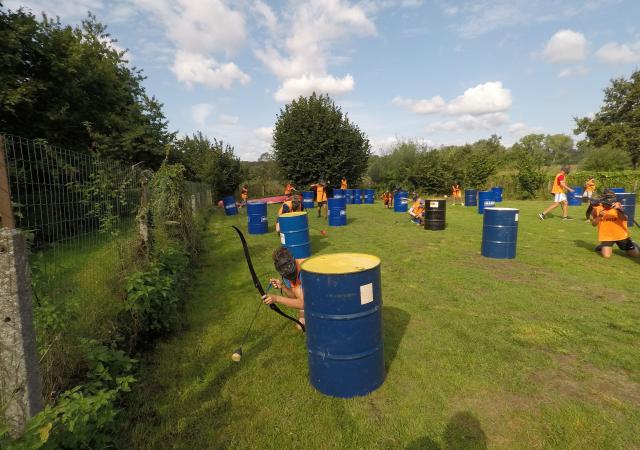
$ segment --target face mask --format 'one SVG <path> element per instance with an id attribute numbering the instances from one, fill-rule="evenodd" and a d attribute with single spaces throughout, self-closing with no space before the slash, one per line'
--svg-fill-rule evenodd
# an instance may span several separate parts
<path id="1" fill-rule="evenodd" d="M 295 280 L 296 272 L 296 265 L 294 259 L 285 259 L 287 260 L 282 260 L 277 263 L 276 269 L 281 276 L 291 281 Z"/>

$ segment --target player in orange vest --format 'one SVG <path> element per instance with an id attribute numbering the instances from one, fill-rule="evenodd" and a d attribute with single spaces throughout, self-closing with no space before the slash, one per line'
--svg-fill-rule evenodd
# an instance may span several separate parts
<path id="1" fill-rule="evenodd" d="M 603 194 L 598 205 L 594 206 L 591 217 L 591 224 L 598 227 L 598 239 L 601 243 L 597 248 L 601 253 L 604 258 L 609 258 L 612 254 L 614 243 L 622 250 L 627 252 L 627 255 L 635 257 L 640 256 L 640 251 L 630 238 L 627 225 L 627 217 L 624 213 L 621 205 L 617 200 L 616 193 L 608 189 Z"/>
<path id="2" fill-rule="evenodd" d="M 341 185 L 340 189 L 342 189 L 344 190 L 348 188 L 347 179 L 343 177 L 341 180 Z"/>
<path id="3" fill-rule="evenodd" d="M 265 294 L 262 298 L 263 304 L 279 304 L 299 310 L 299 321 L 304 325 L 305 321 L 304 316 L 304 298 L 300 270 L 300 266 L 304 259 L 295 259 L 288 249 L 284 247 L 280 247 L 274 251 L 272 256 L 275 268 L 282 277 L 282 281 L 274 278 L 270 279 L 271 285 L 277 289 L 281 289 L 285 296 L 270 294 Z M 299 325 L 295 326 L 300 329 Z"/>
<path id="4" fill-rule="evenodd" d="M 315 191 L 316 195 L 316 200 L 318 208 L 318 213 L 317 217 L 321 217 L 321 213 L 324 208 L 325 212 L 325 217 L 327 216 L 326 211 L 327 213 L 327 189 L 325 184 L 323 180 L 321 180 L 317 183 L 311 185 L 311 189 Z"/>
<path id="5" fill-rule="evenodd" d="M 242 188 L 241 191 L 241 195 L 242 201 L 240 205 L 240 207 L 242 207 L 246 206 L 248 198 L 248 187 L 246 183 Z"/>
<path id="6" fill-rule="evenodd" d="M 296 189 L 295 188 L 293 184 L 289 182 L 286 186 L 284 191 L 284 195 L 288 196 L 291 195 L 292 191 Z"/>
<path id="7" fill-rule="evenodd" d="M 304 207 L 300 199 L 299 195 L 295 193 L 295 190 L 292 190 L 293 194 L 290 200 L 285 201 L 279 209 L 278 214 L 278 218 L 282 215 L 286 213 L 293 212 L 297 212 L 304 211 Z M 279 232 L 280 230 L 278 219 L 276 220 L 276 232 Z"/>
<path id="8" fill-rule="evenodd" d="M 452 185 L 452 191 L 453 205 L 456 205 L 456 201 L 459 200 L 461 206 L 462 204 L 462 200 L 461 191 L 460 187 L 458 183 L 454 184 L 456 185 Z"/>
<path id="9" fill-rule="evenodd" d="M 570 168 L 567 166 L 561 168 L 560 172 L 555 176 L 551 192 L 554 196 L 554 203 L 541 213 L 537 214 L 540 220 L 545 220 L 547 214 L 558 206 L 562 205 L 563 213 L 563 220 L 573 220 L 568 215 L 568 203 L 565 191 L 574 192 L 566 183 L 566 176 L 569 172 Z"/>
<path id="10" fill-rule="evenodd" d="M 424 225 L 424 221 L 425 201 L 419 198 L 418 198 L 411 207 L 408 211 L 409 215 L 413 218 L 411 220 L 418 225 Z"/>

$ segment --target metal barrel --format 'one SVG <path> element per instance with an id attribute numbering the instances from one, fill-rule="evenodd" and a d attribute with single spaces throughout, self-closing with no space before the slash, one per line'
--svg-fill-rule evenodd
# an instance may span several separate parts
<path id="1" fill-rule="evenodd" d="M 347 224 L 346 205 L 346 198 L 333 198 L 328 200 L 328 222 L 329 226 L 344 226 Z"/>
<path id="2" fill-rule="evenodd" d="M 485 208 L 490 207 L 495 207 L 494 193 L 491 191 L 478 191 L 478 203 L 477 205 L 479 214 L 483 214 Z"/>
<path id="3" fill-rule="evenodd" d="M 498 186 L 496 187 L 492 187 L 491 190 L 494 194 L 494 200 L 496 203 L 504 201 L 503 200 L 503 187 Z"/>
<path id="4" fill-rule="evenodd" d="M 481 254 L 486 257 L 498 259 L 510 259 L 515 258 L 519 215 L 519 210 L 514 208 L 505 208 L 489 207 L 484 209 L 482 242 L 481 247 Z"/>
<path id="5" fill-rule="evenodd" d="M 582 196 L 584 192 L 584 188 L 579 186 L 572 186 L 573 191 L 575 192 L 570 192 L 567 194 L 568 198 L 568 205 L 571 206 L 581 206 L 582 204 Z"/>
<path id="6" fill-rule="evenodd" d="M 314 192 L 312 191 L 303 191 L 302 194 L 303 205 L 304 209 L 310 209 L 314 208 Z"/>
<path id="7" fill-rule="evenodd" d="M 345 190 L 341 189 L 333 189 L 333 193 L 332 198 L 336 198 L 336 199 L 340 198 L 344 198 L 346 194 L 345 195 Z"/>
<path id="8" fill-rule="evenodd" d="M 287 248 L 296 259 L 307 258 L 311 255 L 311 244 L 309 236 L 308 216 L 306 212 L 292 212 L 283 214 L 280 216 L 278 221 L 280 229 L 281 244 Z"/>
<path id="9" fill-rule="evenodd" d="M 626 216 L 628 217 L 627 223 L 628 227 L 632 227 L 634 225 L 636 202 L 636 193 L 617 193 L 617 197 L 622 206 Z"/>
<path id="10" fill-rule="evenodd" d="M 465 201 L 464 199 L 465 206 L 469 207 L 473 207 L 477 206 L 477 190 L 475 189 L 467 189 L 464 191 L 465 195 Z"/>
<path id="11" fill-rule="evenodd" d="M 310 383 L 323 394 L 344 398 L 366 395 L 381 386 L 385 377 L 382 323 L 382 303 L 380 269 L 380 259 L 372 255 L 353 253 L 339 253 L 318 256 L 302 262 L 301 269 L 305 308 L 306 332 Z"/>
<path id="12" fill-rule="evenodd" d="M 264 234 L 268 232 L 267 204 L 263 202 L 247 202 L 248 230 L 248 234 Z"/>
<path id="13" fill-rule="evenodd" d="M 446 200 L 426 200 L 425 203 L 424 230 L 444 230 L 446 225 Z"/>
<path id="14" fill-rule="evenodd" d="M 353 189 L 347 189 L 346 188 L 345 193 L 346 204 L 353 204 Z"/>
<path id="15" fill-rule="evenodd" d="M 364 203 L 367 204 L 374 204 L 375 200 L 375 190 L 373 189 L 365 189 L 364 192 Z"/>
<path id="16" fill-rule="evenodd" d="M 626 190 L 623 188 L 609 188 L 609 189 L 617 194 L 620 193 L 625 193 Z"/>
<path id="17" fill-rule="evenodd" d="M 238 210 L 236 204 L 235 197 L 233 196 L 227 196 L 222 198 L 224 208 L 225 210 L 225 214 L 228 216 L 232 216 L 237 214 Z"/>
<path id="18" fill-rule="evenodd" d="M 394 212 L 407 212 L 408 208 L 408 193 L 405 191 L 399 191 L 394 194 L 393 203 L 394 201 Z"/>
<path id="19" fill-rule="evenodd" d="M 354 189 L 353 192 L 354 197 L 353 202 L 355 204 L 362 204 L 362 190 L 360 189 Z"/>

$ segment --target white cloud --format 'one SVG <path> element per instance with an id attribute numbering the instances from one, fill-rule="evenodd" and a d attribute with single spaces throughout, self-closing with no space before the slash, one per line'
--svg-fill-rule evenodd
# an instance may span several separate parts
<path id="1" fill-rule="evenodd" d="M 440 132 L 457 132 L 473 130 L 486 130 L 493 131 L 509 123 L 509 116 L 505 113 L 499 112 L 477 115 L 473 115 L 469 114 L 463 115 L 455 120 L 438 121 L 428 124 L 425 129 L 427 133 Z"/>
<path id="2" fill-rule="evenodd" d="M 511 93 L 509 89 L 504 88 L 501 82 L 496 81 L 494 82 L 487 82 L 468 89 L 460 96 L 449 102 L 447 109 L 450 114 L 474 114 L 472 115 L 500 112 L 506 111 L 511 107 L 512 101 Z"/>
<path id="3" fill-rule="evenodd" d="M 261 127 L 253 130 L 253 134 L 260 140 L 266 143 L 267 143 L 271 144 L 273 140 L 273 133 L 274 129 L 271 127 Z"/>
<path id="4" fill-rule="evenodd" d="M 195 83 L 202 84 L 208 87 L 230 89 L 235 80 L 244 86 L 250 81 L 250 77 L 239 69 L 235 63 L 228 63 L 220 64 L 213 58 L 204 56 L 200 54 L 182 51 L 178 51 L 171 69 L 179 81 L 184 83 L 189 87 Z"/>
<path id="5" fill-rule="evenodd" d="M 254 2 L 253 9 L 254 13 L 257 15 L 262 25 L 264 25 L 272 34 L 276 34 L 278 31 L 278 20 L 275 14 L 271 8 L 265 3 L 261 0 L 257 0 Z"/>
<path id="6" fill-rule="evenodd" d="M 349 92 L 353 89 L 355 83 L 353 77 L 348 74 L 342 78 L 336 78 L 331 75 L 322 76 L 306 75 L 296 78 L 287 78 L 273 96 L 276 100 L 282 102 L 287 102 L 301 96 L 309 95 L 314 92 L 322 94 L 340 95 Z"/>
<path id="7" fill-rule="evenodd" d="M 435 96 L 430 99 L 425 99 L 415 100 L 398 96 L 392 99 L 392 103 L 397 106 L 405 107 L 417 114 L 430 114 L 443 111 L 446 105 L 445 100 L 440 96 Z"/>
<path id="8" fill-rule="evenodd" d="M 585 65 L 581 65 L 574 66 L 568 67 L 559 72 L 558 75 L 559 78 L 567 78 L 584 76 L 588 74 L 589 70 Z"/>
<path id="9" fill-rule="evenodd" d="M 631 64 L 640 62 L 640 41 L 630 44 L 620 44 L 616 42 L 608 42 L 595 52 L 595 56 L 602 62 L 610 64 Z"/>
<path id="10" fill-rule="evenodd" d="M 239 123 L 239 117 L 237 116 L 233 116 L 224 114 L 220 114 L 218 117 L 218 122 L 223 125 L 235 125 Z"/>
<path id="11" fill-rule="evenodd" d="M 568 29 L 564 29 L 557 32 L 552 36 L 541 53 L 541 57 L 547 62 L 552 63 L 562 63 L 583 61 L 586 57 L 587 53 L 587 39 L 582 33 L 576 32 Z"/>
<path id="12" fill-rule="evenodd" d="M 192 118 L 196 125 L 201 128 L 205 127 L 208 119 L 211 114 L 213 107 L 211 104 L 201 103 L 203 104 L 197 104 L 192 107 Z"/>
<path id="13" fill-rule="evenodd" d="M 513 135 L 517 137 L 521 137 L 530 134 L 534 134 L 541 133 L 543 130 L 539 127 L 531 127 L 522 122 L 517 122 L 512 124 L 508 128 L 508 132 Z"/>
<path id="14" fill-rule="evenodd" d="M 366 5 L 350 4 L 342 0 L 312 0 L 304 2 L 290 2 L 293 7 L 279 16 L 260 1 L 253 5 L 261 19 L 272 32 L 263 48 L 255 50 L 255 56 L 282 82 L 280 87 L 273 96 L 278 101 L 287 101 L 299 95 L 304 95 L 314 91 L 336 95 L 343 94 L 352 90 L 355 84 L 352 75 L 337 76 L 329 73 L 329 64 L 336 61 L 331 54 L 332 47 L 337 43 L 341 43 L 353 36 L 370 36 L 376 33 L 375 25 L 366 15 Z M 286 30 L 282 37 L 278 30 Z M 278 24 L 277 28 L 268 24 Z"/>

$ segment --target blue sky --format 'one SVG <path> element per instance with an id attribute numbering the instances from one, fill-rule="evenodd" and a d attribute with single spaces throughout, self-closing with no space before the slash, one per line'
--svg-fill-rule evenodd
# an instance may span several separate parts
<path id="1" fill-rule="evenodd" d="M 315 91 L 329 93 L 370 138 L 375 152 L 383 152 L 400 139 L 415 139 L 434 145 L 459 144 L 498 134 L 507 146 L 530 132 L 573 134 L 573 117 L 594 114 L 602 103 L 602 91 L 612 77 L 627 76 L 640 65 L 640 1 L 607 0 L 572 1 L 500 0 L 456 1 L 397 0 L 312 0 L 306 1 L 218 0 L 8 0 L 4 6 L 13 9 L 21 6 L 59 16 L 64 23 L 77 24 L 90 10 L 107 26 L 118 48 L 127 49 L 131 65 L 144 69 L 146 90 L 161 100 L 171 128 L 183 135 L 199 131 L 230 143 L 244 160 L 254 160 L 270 147 L 272 126 L 281 107 L 292 98 Z"/>

